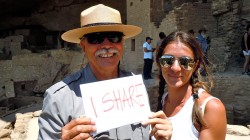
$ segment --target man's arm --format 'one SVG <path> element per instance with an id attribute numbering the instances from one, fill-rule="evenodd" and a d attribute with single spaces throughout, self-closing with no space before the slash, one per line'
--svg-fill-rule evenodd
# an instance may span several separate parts
<path id="1" fill-rule="evenodd" d="M 46 91 L 45 95 L 46 95 L 43 102 L 43 107 L 42 112 L 40 116 L 38 121 L 39 127 L 39 133 L 38 138 L 39 140 L 52 139 L 61 139 L 61 127 L 63 126 L 63 122 L 61 120 L 58 115 L 58 109 L 57 105 L 54 100 L 53 95 L 54 94 L 50 94 Z"/>
<path id="2" fill-rule="evenodd" d="M 49 140 L 60 139 L 64 140 L 73 139 L 87 139 L 87 138 L 91 139 L 90 132 L 92 132 L 96 131 L 95 124 L 92 120 L 86 117 L 76 118 L 74 113 L 73 115 L 72 112 L 73 106 L 72 104 L 69 96 L 66 96 L 71 92 L 66 88 L 62 88 L 62 89 L 55 92 L 54 90 L 47 90 L 45 94 L 46 95 L 44 99 L 42 113 L 39 118 L 38 125 L 39 123 L 39 132 L 38 139 L 41 140 Z"/>
<path id="3" fill-rule="evenodd" d="M 152 50 L 148 50 L 147 47 L 144 47 L 144 52 L 154 52 L 155 50 L 155 48 L 152 48 Z"/>

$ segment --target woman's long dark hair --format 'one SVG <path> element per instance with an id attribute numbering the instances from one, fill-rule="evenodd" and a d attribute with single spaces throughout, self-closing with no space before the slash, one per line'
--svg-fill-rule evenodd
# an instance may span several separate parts
<path id="1" fill-rule="evenodd" d="M 159 60 L 163 54 L 164 52 L 165 46 L 166 48 L 168 44 L 173 41 L 178 41 L 188 46 L 193 51 L 194 55 L 194 59 L 197 65 L 196 69 L 193 73 L 191 78 L 190 79 L 190 83 L 192 87 L 192 94 L 195 100 L 195 102 L 193 108 L 192 118 L 194 123 L 197 123 L 201 125 L 205 125 L 205 124 L 202 118 L 202 115 L 199 108 L 200 104 L 199 105 L 198 89 L 201 88 L 205 89 L 206 91 L 210 91 L 211 87 L 212 88 L 213 84 L 211 76 L 208 71 L 208 67 L 206 65 L 205 60 L 205 56 L 201 49 L 201 48 L 195 38 L 184 32 L 180 31 L 177 31 L 170 34 L 163 40 L 161 45 L 156 55 L 156 61 L 160 72 L 159 75 L 159 87 L 158 94 L 159 92 L 158 100 L 158 104 L 157 111 L 162 109 L 162 105 L 161 103 L 162 97 L 165 91 L 166 85 L 166 83 L 163 77 L 161 70 L 160 62 Z M 200 72 L 202 68 L 205 72 L 206 76 L 201 76 Z"/>

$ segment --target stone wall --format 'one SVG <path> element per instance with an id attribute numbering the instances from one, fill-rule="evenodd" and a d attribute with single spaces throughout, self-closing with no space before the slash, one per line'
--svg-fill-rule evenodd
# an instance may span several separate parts
<path id="1" fill-rule="evenodd" d="M 49 87 L 54 83 L 57 82 L 67 75 L 74 72 L 78 70 L 82 67 L 83 55 L 81 51 L 73 51 L 61 49 L 62 50 L 55 50 L 45 51 L 39 54 L 29 53 L 21 54 L 13 56 L 11 60 L 1 60 L 0 63 L 1 67 L 0 68 L 1 75 L 0 76 L 0 86 L 5 88 L 1 88 L 0 97 L 0 101 L 8 97 L 14 97 L 18 94 L 19 95 L 29 95 L 35 92 L 42 93 Z M 31 92 L 26 94 L 27 90 L 21 89 L 21 85 L 15 88 L 13 83 L 23 83 L 26 88 Z M 36 81 L 35 86 L 33 82 L 29 83 L 29 81 Z M 16 92 L 18 91 L 19 93 L 14 93 L 14 88 Z"/>
<path id="2" fill-rule="evenodd" d="M 229 124 L 241 124 L 245 125 L 250 122 L 250 84 L 249 86 L 250 77 L 246 75 L 236 74 L 230 74 L 226 73 L 228 74 L 215 74 L 214 77 L 214 81 L 215 85 L 212 91 L 213 95 L 219 98 L 224 104 L 226 108 L 227 112 L 227 120 Z"/>
<path id="3" fill-rule="evenodd" d="M 239 1 L 232 1 L 234 2 L 219 0 L 221 1 L 213 2 L 212 9 L 212 13 L 215 17 L 217 21 L 217 37 L 213 39 L 216 40 L 217 38 L 221 39 L 220 42 L 222 42 L 224 46 L 220 45 L 220 49 L 224 52 L 219 55 L 217 53 L 217 57 L 221 57 L 224 56 L 223 61 L 225 67 L 225 71 L 226 71 L 231 67 L 237 65 L 237 61 L 235 60 L 239 59 L 239 55 L 241 39 L 242 35 L 244 31 L 243 26 L 240 21 L 241 20 L 241 16 L 239 14 L 239 5 L 240 5 Z M 214 49 L 215 48 L 213 52 L 211 53 L 215 53 L 219 51 L 220 51 L 215 45 Z"/>
<path id="4" fill-rule="evenodd" d="M 151 46 L 155 47 L 156 43 L 159 38 L 158 36 L 159 32 L 164 32 L 168 34 L 174 31 L 179 30 L 187 31 L 192 28 L 197 34 L 199 29 L 205 26 L 208 30 L 208 35 L 212 37 L 216 37 L 216 18 L 212 15 L 211 6 L 211 2 L 207 3 L 198 3 L 200 2 L 192 3 L 185 3 L 177 7 L 173 7 L 173 10 L 165 13 L 163 10 L 155 12 L 149 12 L 156 8 L 156 3 L 151 5 L 149 0 L 136 1 L 128 0 L 127 3 L 127 18 L 128 24 L 138 25 L 143 29 L 142 33 L 134 38 L 127 40 L 125 45 L 126 51 L 122 65 L 126 69 L 132 71 L 136 73 L 142 73 L 143 63 L 143 50 L 142 45 L 145 41 L 145 36 L 151 36 L 153 39 Z M 131 51 L 131 39 L 135 39 L 136 48 L 135 51 Z M 150 20 L 157 19 L 157 15 L 161 19 L 161 23 L 156 24 Z M 154 13 L 158 13 L 163 12 L 165 16 L 162 19 L 162 13 L 158 15 Z M 144 7 L 140 6 L 139 5 L 143 5 Z M 157 5 L 160 7 L 162 5 Z M 154 5 L 155 7 L 150 7 Z M 150 15 L 153 13 L 155 15 Z"/>

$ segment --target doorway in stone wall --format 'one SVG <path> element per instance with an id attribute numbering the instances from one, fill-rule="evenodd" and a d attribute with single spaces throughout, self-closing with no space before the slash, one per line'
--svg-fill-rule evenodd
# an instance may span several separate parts
<path id="1" fill-rule="evenodd" d="M 32 96 L 33 94 L 33 90 L 36 84 L 37 84 L 37 80 L 31 80 L 29 81 L 22 81 L 14 82 L 14 89 L 16 96 Z"/>
<path id="2" fill-rule="evenodd" d="M 23 106 L 25 106 L 42 102 L 43 98 L 42 96 L 37 96 L 37 93 L 33 92 L 34 89 L 37 83 L 37 80 L 32 80 L 28 81 L 18 81 L 14 82 L 14 84 L 15 98 L 10 99 L 9 102 L 13 104 L 14 104 L 15 108 L 19 108 Z"/>

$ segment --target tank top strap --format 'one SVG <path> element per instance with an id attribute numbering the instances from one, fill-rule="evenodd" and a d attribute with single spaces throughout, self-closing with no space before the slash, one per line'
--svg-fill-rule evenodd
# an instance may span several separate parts
<path id="1" fill-rule="evenodd" d="M 212 99 L 216 99 L 220 100 L 218 98 L 211 96 L 207 98 L 206 98 L 202 105 L 200 107 L 202 115 L 203 117 L 204 114 L 206 105 L 208 102 L 209 101 Z"/>
<path id="2" fill-rule="evenodd" d="M 198 91 L 198 95 L 200 95 L 204 92 L 202 91 L 206 91 L 202 88 L 199 88 Z"/>

